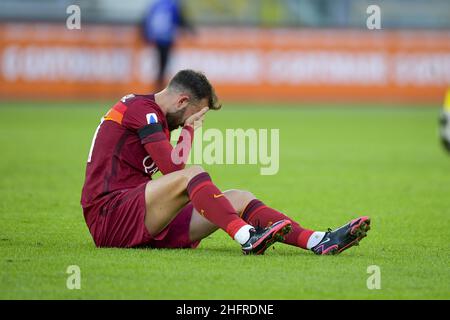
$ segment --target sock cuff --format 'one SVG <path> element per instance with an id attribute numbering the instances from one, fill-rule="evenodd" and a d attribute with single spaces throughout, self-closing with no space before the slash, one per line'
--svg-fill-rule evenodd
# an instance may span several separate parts
<path id="1" fill-rule="evenodd" d="M 297 241 L 298 246 L 304 249 L 307 249 L 307 244 L 309 239 L 314 232 L 314 231 L 306 229 L 299 234 Z"/>
<path id="2" fill-rule="evenodd" d="M 234 239 L 235 236 L 238 231 L 243 227 L 247 225 L 248 224 L 244 221 L 236 217 L 236 219 L 232 221 L 226 226 L 226 230 L 225 231 Z"/>
<path id="3" fill-rule="evenodd" d="M 250 201 L 245 208 L 242 213 L 241 216 L 243 220 L 248 221 L 254 213 L 265 207 L 265 204 L 261 201 L 257 199 L 254 199 Z"/>
<path id="4" fill-rule="evenodd" d="M 197 191 L 204 186 L 212 183 L 211 178 L 207 172 L 201 172 L 192 178 L 188 183 L 187 187 L 187 191 L 190 197 L 191 199 Z"/>

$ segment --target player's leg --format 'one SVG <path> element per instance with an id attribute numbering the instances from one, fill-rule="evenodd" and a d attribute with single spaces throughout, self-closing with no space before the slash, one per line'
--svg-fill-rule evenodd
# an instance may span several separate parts
<path id="1" fill-rule="evenodd" d="M 161 231 L 171 222 L 182 207 L 190 200 L 200 213 L 213 223 L 223 229 L 233 237 L 242 227 L 246 227 L 247 231 L 252 227 L 246 223 L 237 215 L 234 209 L 227 199 L 221 196 L 222 193 L 213 185 L 210 179 L 208 180 L 207 174 L 200 166 L 193 166 L 193 167 L 168 174 L 148 183 L 146 189 L 146 206 L 147 212 L 145 222 L 147 228 L 151 235 L 156 235 Z"/>
<path id="2" fill-rule="evenodd" d="M 248 191 L 236 190 L 231 190 L 227 192 L 227 196 L 241 217 L 250 224 L 257 226 L 266 227 L 276 221 L 283 219 L 289 219 L 292 223 L 292 232 L 285 236 L 285 243 L 305 249 L 312 249 L 315 253 L 319 254 L 338 253 L 358 243 L 359 240 L 366 236 L 366 232 L 370 229 L 370 219 L 366 217 L 355 219 L 334 231 L 325 232 L 315 231 L 303 228 L 301 225 L 280 212 L 267 206 Z"/>
<path id="3" fill-rule="evenodd" d="M 189 227 L 189 238 L 191 242 L 199 241 L 205 238 L 214 232 L 218 229 L 218 227 L 200 214 L 197 210 L 193 209 Z"/>
<path id="4" fill-rule="evenodd" d="M 203 239 L 211 234 L 219 228 L 204 217 L 194 208 L 192 214 L 189 230 L 189 236 L 191 241 L 194 242 Z M 247 205 L 254 197 L 251 193 L 239 190 L 233 190 L 229 190 L 222 192 L 225 196 L 230 202 L 237 214 L 240 215 L 243 211 Z"/>
<path id="5" fill-rule="evenodd" d="M 287 219 L 291 221 L 293 228 L 292 232 L 285 236 L 285 243 L 305 248 L 307 244 L 303 245 L 303 241 L 299 243 L 300 234 L 303 234 L 303 237 L 307 239 L 314 232 L 303 228 L 297 223 L 288 217 L 274 210 L 269 208 L 263 211 L 260 210 L 253 214 L 255 207 L 249 204 L 256 202 L 260 203 L 252 193 L 248 191 L 233 189 L 222 192 L 229 201 L 239 216 L 253 226 L 266 227 L 280 220 Z M 217 229 L 217 227 L 199 214 L 194 208 L 190 225 L 190 239 L 193 241 L 201 240 L 209 235 Z M 246 213 L 244 217 L 244 212 Z"/>
<path id="6" fill-rule="evenodd" d="M 179 212 L 181 208 L 187 204 L 189 200 L 186 190 L 186 185 L 184 181 L 190 173 L 190 171 L 184 170 L 179 171 L 168 174 L 147 183 L 145 191 L 145 202 L 146 206 L 145 225 L 151 236 L 154 236 L 160 233 L 176 216 Z"/>
<path id="7" fill-rule="evenodd" d="M 194 166 L 189 168 L 171 173 L 147 184 L 145 193 L 146 207 L 145 225 L 151 236 L 156 236 L 173 220 L 181 208 L 190 200 L 197 211 L 201 215 L 211 222 L 225 231 L 234 239 L 242 245 L 247 244 L 243 248 L 249 248 L 249 253 L 261 253 L 270 245 L 282 235 L 286 233 L 290 224 L 289 221 L 282 221 L 261 232 L 254 232 L 253 227 L 240 218 L 227 198 L 222 193 L 212 182 L 208 174 L 200 166 Z"/>
<path id="8" fill-rule="evenodd" d="M 238 215 L 246 222 L 256 227 L 267 227 L 277 221 L 285 219 L 292 221 L 292 230 L 289 234 L 285 236 L 285 243 L 307 249 L 307 242 L 308 240 L 314 232 L 314 231 L 302 228 L 300 225 L 285 215 L 273 209 L 266 206 L 254 196 L 251 192 L 242 190 L 232 189 L 224 192 L 225 195 L 235 209 Z M 192 232 L 197 236 L 202 235 L 202 224 L 193 224 L 198 228 L 194 229 L 198 232 Z M 205 234 L 209 227 L 205 224 Z M 320 241 L 324 234 L 324 233 L 321 233 Z M 195 217 L 196 212 L 194 212 Z"/>

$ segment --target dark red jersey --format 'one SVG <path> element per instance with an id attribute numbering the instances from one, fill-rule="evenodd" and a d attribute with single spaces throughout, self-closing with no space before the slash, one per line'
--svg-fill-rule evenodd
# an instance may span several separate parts
<path id="1" fill-rule="evenodd" d="M 155 101 L 153 95 L 137 95 L 131 94 L 124 97 L 111 108 L 103 118 L 95 133 L 89 154 L 86 170 L 85 183 L 82 192 L 81 203 L 86 215 L 89 208 L 99 203 L 109 195 L 117 191 L 133 188 L 151 180 L 153 174 L 160 170 L 165 174 L 183 168 L 185 161 L 176 163 L 171 162 L 171 153 L 173 149 L 170 143 L 170 133 L 165 115 Z M 186 131 L 190 135 L 189 149 L 192 141 L 193 129 L 189 126 L 184 128 L 178 144 L 183 142 L 182 136 L 186 137 Z M 183 150 L 186 156 L 190 150 Z"/>

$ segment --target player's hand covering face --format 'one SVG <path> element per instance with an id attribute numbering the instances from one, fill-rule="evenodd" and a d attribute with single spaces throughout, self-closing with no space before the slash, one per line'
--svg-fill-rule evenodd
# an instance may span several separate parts
<path id="1" fill-rule="evenodd" d="M 206 112 L 208 112 L 209 108 L 207 107 L 205 107 L 200 110 L 200 111 L 193 114 L 186 119 L 184 123 L 185 127 L 187 125 L 193 126 L 194 130 L 202 126 Z"/>
<path id="2" fill-rule="evenodd" d="M 204 114 L 210 109 L 207 106 L 207 99 L 203 99 L 199 102 L 194 104 L 190 100 L 188 96 L 182 96 L 177 102 L 176 111 L 172 112 L 167 112 L 166 117 L 168 124 L 169 130 L 171 131 L 181 126 L 186 125 L 190 125 L 195 128 L 201 126 L 204 118 Z M 196 125 L 195 122 L 199 122 Z"/>

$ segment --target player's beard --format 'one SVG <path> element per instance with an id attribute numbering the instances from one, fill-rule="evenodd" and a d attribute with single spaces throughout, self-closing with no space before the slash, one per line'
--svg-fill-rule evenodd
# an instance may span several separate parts
<path id="1" fill-rule="evenodd" d="M 184 116 L 186 109 L 185 107 L 184 109 L 174 112 L 166 114 L 166 118 L 168 125 L 169 130 L 171 131 L 176 129 L 184 124 Z"/>

